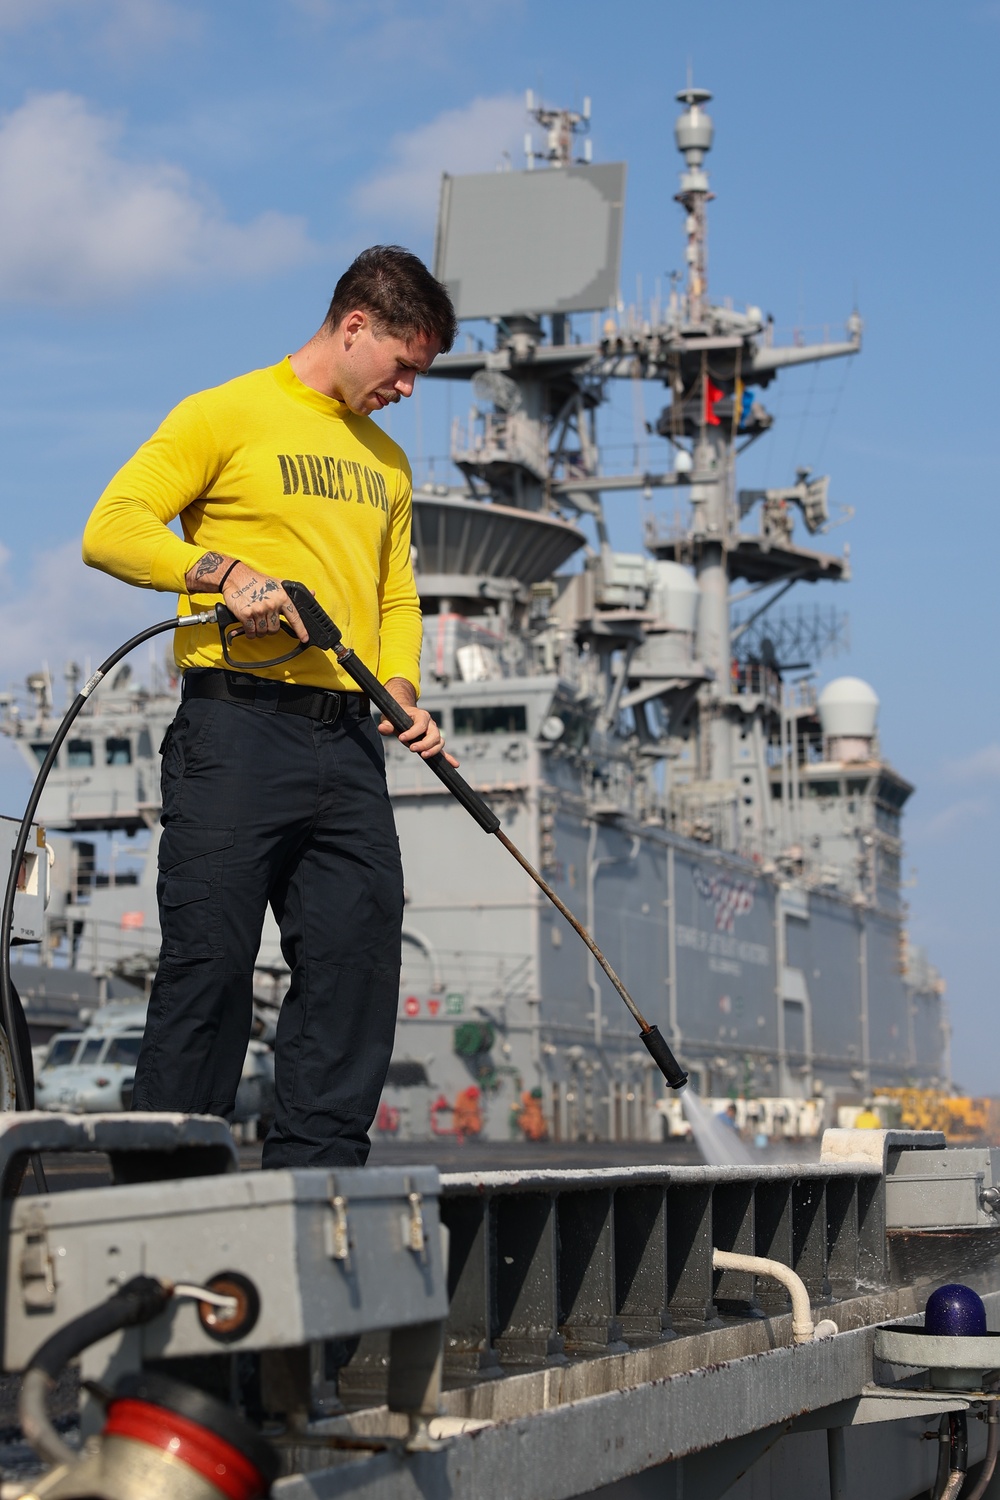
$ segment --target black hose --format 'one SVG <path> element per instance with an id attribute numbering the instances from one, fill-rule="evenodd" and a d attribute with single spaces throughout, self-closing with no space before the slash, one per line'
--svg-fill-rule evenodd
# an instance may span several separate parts
<path id="1" fill-rule="evenodd" d="M 968 1464 L 967 1416 L 964 1410 L 948 1414 L 942 1421 L 942 1439 L 944 1435 L 944 1424 L 946 1420 L 948 1437 L 946 1451 L 942 1440 L 942 1459 L 939 1463 L 939 1476 L 934 1492 L 935 1500 L 956 1500 L 964 1486 Z M 947 1478 L 941 1488 L 941 1474 L 946 1465 Z M 948 1456 L 944 1459 L 945 1450 Z"/>
<path id="2" fill-rule="evenodd" d="M 172 1288 L 151 1277 L 137 1276 L 125 1284 L 107 1301 L 73 1319 L 42 1344 L 28 1363 L 22 1382 L 19 1398 L 19 1418 L 24 1437 L 47 1462 L 70 1463 L 77 1455 L 57 1434 L 48 1415 L 46 1399 L 68 1363 L 92 1345 L 122 1329 L 149 1322 L 163 1310 L 172 1296 Z"/>
<path id="3" fill-rule="evenodd" d="M 27 1369 L 38 1369 L 54 1383 L 68 1363 L 92 1345 L 120 1330 L 148 1322 L 162 1311 L 172 1297 L 172 1289 L 153 1277 L 137 1276 L 127 1282 L 105 1302 L 71 1320 L 42 1344 L 28 1363 Z"/>
<path id="4" fill-rule="evenodd" d="M 66 711 L 38 771 L 21 823 L 11 862 L 0 920 L 0 1018 L 8 1041 L 13 1069 L 17 1111 L 30 1109 L 34 1090 L 33 1067 L 29 1045 L 25 1046 L 26 1025 L 22 1006 L 12 984 L 10 949 L 17 881 L 28 843 L 32 823 L 48 777 L 70 728 L 92 693 L 109 671 L 135 647 L 168 630 L 215 621 L 213 610 L 199 615 L 171 618 L 139 632 L 109 656 L 91 677 Z M 39 1191 L 47 1190 L 39 1158 L 32 1159 Z"/>

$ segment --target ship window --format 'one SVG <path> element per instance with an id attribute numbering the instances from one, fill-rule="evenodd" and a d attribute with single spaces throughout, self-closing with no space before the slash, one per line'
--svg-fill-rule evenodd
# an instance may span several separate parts
<path id="1" fill-rule="evenodd" d="M 64 1066 L 72 1062 L 79 1045 L 79 1039 L 75 1037 L 62 1037 L 55 1039 L 51 1045 L 43 1066 L 46 1069 Z"/>
<path id="2" fill-rule="evenodd" d="M 424 1064 L 417 1061 L 408 1060 L 390 1061 L 386 1081 L 387 1086 L 401 1087 L 428 1086 L 429 1080 Z"/>
<path id="3" fill-rule="evenodd" d="M 846 785 L 847 795 L 864 795 L 867 791 L 869 783 L 868 778 L 848 778 Z"/>
<path id="4" fill-rule="evenodd" d="M 69 767 L 79 767 L 90 766 L 94 765 L 93 746 L 91 740 L 73 739 L 68 742 L 67 763 Z"/>
<path id="5" fill-rule="evenodd" d="M 113 1039 L 104 1062 L 134 1066 L 137 1062 L 142 1039 L 140 1035 L 117 1036 Z"/>
<path id="6" fill-rule="evenodd" d="M 76 1061 L 81 1065 L 97 1063 L 106 1039 L 99 1037 L 88 1039 L 84 1043 L 79 1056 Z"/>
<path id="7" fill-rule="evenodd" d="M 105 753 L 106 765 L 126 765 L 131 764 L 132 757 L 131 752 L 131 741 L 126 737 L 113 737 L 106 740 Z"/>
<path id="8" fill-rule="evenodd" d="M 42 763 L 50 747 L 49 743 L 45 742 L 32 742 L 31 749 L 39 763 Z"/>
<path id="9" fill-rule="evenodd" d="M 876 794 L 877 799 L 892 808 L 901 809 L 909 794 L 909 789 L 899 785 L 884 777 L 880 777 L 877 785 Z"/>
<path id="10" fill-rule="evenodd" d="M 456 706 L 453 711 L 454 719 L 454 733 L 459 734 L 514 733 L 525 732 L 527 728 L 526 706 L 522 705 L 483 705 L 479 706 Z"/>
<path id="11" fill-rule="evenodd" d="M 834 797 L 840 795 L 840 782 L 835 780 L 830 781 L 825 780 L 821 781 L 809 781 L 808 786 L 808 795 L 813 798 Z"/>
<path id="12" fill-rule="evenodd" d="M 144 727 L 140 730 L 137 745 L 137 754 L 139 758 L 146 759 L 151 759 L 153 756 L 153 749 L 150 734 L 148 729 Z"/>

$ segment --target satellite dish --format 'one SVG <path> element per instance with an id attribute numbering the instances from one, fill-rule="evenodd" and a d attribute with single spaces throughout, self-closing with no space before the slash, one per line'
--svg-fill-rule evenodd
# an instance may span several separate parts
<path id="1" fill-rule="evenodd" d="M 486 369 L 478 372 L 474 375 L 471 383 L 474 396 L 478 402 L 491 401 L 499 412 L 512 413 L 519 409 L 521 404 L 521 394 L 517 385 L 511 378 L 500 372 Z"/>

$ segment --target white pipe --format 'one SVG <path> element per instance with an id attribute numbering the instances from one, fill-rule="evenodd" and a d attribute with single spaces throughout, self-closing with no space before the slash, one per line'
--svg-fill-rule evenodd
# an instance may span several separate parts
<path id="1" fill-rule="evenodd" d="M 793 1315 L 792 1331 L 794 1343 L 804 1343 L 814 1341 L 815 1329 L 808 1291 L 802 1279 L 789 1266 L 775 1260 L 713 1249 L 713 1265 L 716 1269 L 746 1272 L 775 1279 L 787 1288 L 791 1296 Z"/>

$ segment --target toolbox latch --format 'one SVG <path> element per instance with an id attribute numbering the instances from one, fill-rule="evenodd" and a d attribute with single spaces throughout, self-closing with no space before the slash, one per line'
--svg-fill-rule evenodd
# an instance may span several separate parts
<path id="1" fill-rule="evenodd" d="M 50 1311 L 55 1307 L 56 1295 L 55 1264 L 49 1246 L 47 1227 L 40 1213 L 36 1211 L 26 1222 L 24 1244 L 22 1251 L 19 1270 L 24 1306 L 27 1311 Z"/>

